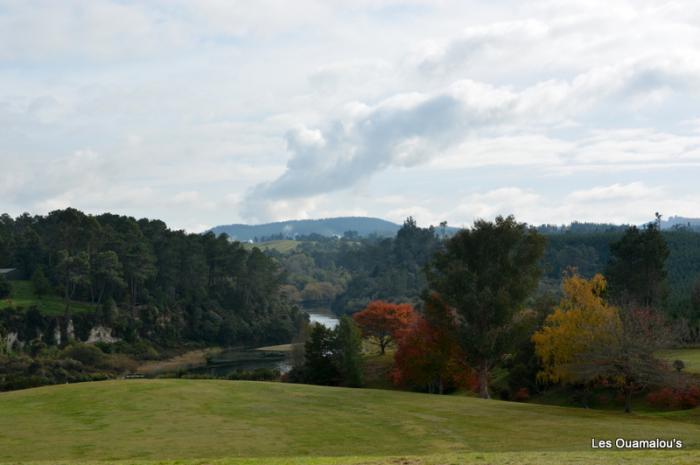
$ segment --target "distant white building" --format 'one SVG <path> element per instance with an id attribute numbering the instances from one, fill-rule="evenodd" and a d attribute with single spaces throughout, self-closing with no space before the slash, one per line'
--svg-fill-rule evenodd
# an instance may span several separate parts
<path id="1" fill-rule="evenodd" d="M 19 273 L 17 269 L 15 268 L 0 268 L 0 275 L 4 275 L 8 280 L 17 279 L 19 278 Z"/>

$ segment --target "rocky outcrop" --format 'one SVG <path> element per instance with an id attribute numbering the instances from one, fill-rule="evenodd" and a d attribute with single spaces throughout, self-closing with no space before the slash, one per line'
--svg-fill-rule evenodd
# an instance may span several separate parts
<path id="1" fill-rule="evenodd" d="M 116 337 L 112 336 L 112 329 L 104 326 L 97 326 L 90 329 L 90 334 L 86 342 L 89 343 L 103 342 L 106 343 L 114 343 L 119 341 L 120 339 Z"/>
<path id="2" fill-rule="evenodd" d="M 72 319 L 69 319 L 66 328 L 67 341 L 75 340 L 75 327 Z"/>
<path id="3" fill-rule="evenodd" d="M 15 332 L 10 332 L 3 338 L 4 342 L 3 346 L 7 352 L 11 352 L 18 349 L 22 349 L 24 343 L 19 340 L 19 334 Z"/>

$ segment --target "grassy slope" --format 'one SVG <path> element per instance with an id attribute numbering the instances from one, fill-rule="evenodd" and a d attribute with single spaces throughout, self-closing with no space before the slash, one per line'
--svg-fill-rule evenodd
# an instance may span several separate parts
<path id="1" fill-rule="evenodd" d="M 35 295 L 31 281 L 11 281 L 12 291 L 9 299 L 0 299 L 0 310 L 11 307 L 17 307 L 28 308 L 35 305 L 40 311 L 46 315 L 63 315 L 65 310 L 65 303 L 61 297 L 53 295 L 44 297 L 40 299 Z M 75 313 L 80 312 L 92 311 L 95 308 L 90 304 L 78 302 L 71 302 L 71 312 Z"/>
<path id="2" fill-rule="evenodd" d="M 696 348 L 689 348 L 685 349 L 669 350 L 660 352 L 659 356 L 667 360 L 671 363 L 676 360 L 682 360 L 685 364 L 685 371 L 692 373 L 700 373 L 700 349 Z"/>
<path id="3" fill-rule="evenodd" d="M 117 381 L 48 387 L 0 394 L 0 462 L 25 461 L 127 460 L 138 463 L 151 460 L 193 459 L 198 457 L 229 458 L 221 463 L 239 463 L 237 458 L 258 458 L 250 463 L 403 463 L 371 457 L 430 455 L 426 458 L 411 459 L 407 464 L 457 463 L 564 463 L 579 457 L 579 463 L 614 463 L 631 459 L 633 463 L 669 463 L 674 456 L 681 463 L 700 463 L 700 424 L 687 415 L 624 416 L 624 414 L 482 400 L 464 397 L 432 396 L 402 392 L 332 388 L 286 384 L 197 380 L 151 380 L 147 381 Z M 590 438 L 619 438 L 681 437 L 692 451 L 662 451 L 645 454 L 590 452 Z M 309 461 L 306 457 L 337 457 L 341 458 Z M 274 462 L 260 457 L 284 457 Z M 493 457 L 485 462 L 477 457 Z"/>

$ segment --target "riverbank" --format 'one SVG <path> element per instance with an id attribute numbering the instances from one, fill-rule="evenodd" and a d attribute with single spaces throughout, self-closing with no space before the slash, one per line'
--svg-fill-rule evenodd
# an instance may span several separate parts
<path id="1" fill-rule="evenodd" d="M 210 357 L 216 356 L 224 350 L 215 346 L 211 348 L 199 349 L 186 352 L 180 355 L 165 360 L 149 361 L 144 363 L 137 368 L 136 373 L 149 377 L 154 377 L 165 374 L 194 369 L 206 366 Z"/>

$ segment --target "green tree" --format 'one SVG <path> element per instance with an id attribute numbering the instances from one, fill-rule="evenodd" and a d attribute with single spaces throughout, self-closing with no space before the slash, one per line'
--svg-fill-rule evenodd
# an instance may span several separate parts
<path id="1" fill-rule="evenodd" d="M 694 285 L 691 295 L 691 300 L 692 316 L 696 319 L 700 318 L 700 279 Z"/>
<path id="2" fill-rule="evenodd" d="M 0 274 L 0 299 L 9 297 L 11 293 L 11 286 L 4 274 Z"/>
<path id="3" fill-rule="evenodd" d="M 40 299 L 51 292 L 51 284 L 45 275 L 43 269 L 40 267 L 33 272 L 31 279 L 34 290 L 34 292 Z"/>
<path id="4" fill-rule="evenodd" d="M 110 296 L 114 290 L 123 289 L 127 286 L 123 277 L 122 266 L 116 253 L 111 251 L 100 252 L 94 255 L 91 265 L 91 296 L 93 303 L 100 303 L 107 292 Z"/>
<path id="5" fill-rule="evenodd" d="M 130 293 L 130 298 L 132 306 L 136 305 L 142 288 L 144 287 L 146 281 L 156 275 L 155 258 L 149 243 L 143 237 L 137 226 L 134 225 L 133 231 L 127 238 L 128 245 L 126 252 L 122 258 L 124 273 Z"/>
<path id="6" fill-rule="evenodd" d="M 303 381 L 313 384 L 324 385 L 334 385 L 338 384 L 339 374 L 337 366 L 335 362 L 334 351 L 336 345 L 335 336 L 335 331 L 317 323 L 312 326 L 309 338 L 305 344 L 305 362 L 303 370 Z"/>
<path id="7" fill-rule="evenodd" d="M 512 342 L 511 333 L 514 317 L 537 286 L 541 272 L 539 263 L 544 250 L 545 240 L 534 229 L 516 221 L 512 216 L 505 218 L 498 216 L 494 222 L 480 220 L 475 222 L 473 228 L 462 230 L 446 242 L 444 250 L 438 252 L 428 270 L 428 281 L 431 289 L 439 294 L 446 304 L 455 311 L 458 339 L 470 365 L 475 367 L 479 375 L 480 395 L 485 398 L 490 398 L 488 385 L 490 372 Z"/>
<path id="8" fill-rule="evenodd" d="M 615 303 L 625 306 L 657 307 L 664 304 L 668 293 L 666 282 L 667 273 L 666 266 L 666 261 L 669 255 L 669 248 L 656 223 L 650 223 L 641 230 L 634 226 L 629 227 L 621 239 L 610 246 L 611 256 L 604 274 L 608 280 L 610 296 Z"/>
<path id="9" fill-rule="evenodd" d="M 360 330 L 354 321 L 349 316 L 343 316 L 336 330 L 336 341 L 337 347 L 336 360 L 342 384 L 349 387 L 360 387 L 363 383 L 363 372 L 362 368 L 363 364 L 362 353 L 362 336 Z"/>
<path id="10" fill-rule="evenodd" d="M 65 304 L 65 313 L 68 314 L 70 310 L 70 303 L 78 289 L 89 284 L 89 260 L 86 252 L 81 252 L 76 255 L 71 255 L 65 250 L 61 250 L 58 255 L 58 262 L 57 269 L 58 275 L 62 284 Z"/>
<path id="11" fill-rule="evenodd" d="M 18 234 L 16 240 L 15 260 L 21 272 L 24 276 L 29 276 L 34 270 L 40 266 L 45 252 L 43 241 L 33 227 L 27 225 Z"/>

